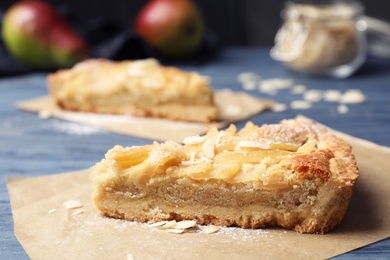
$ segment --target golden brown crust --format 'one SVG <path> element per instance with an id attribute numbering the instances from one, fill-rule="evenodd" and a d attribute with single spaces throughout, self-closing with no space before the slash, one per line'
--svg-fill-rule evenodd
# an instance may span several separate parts
<path id="1" fill-rule="evenodd" d="M 218 116 L 218 111 L 213 99 L 213 92 L 206 78 L 194 72 L 185 72 L 173 67 L 161 67 L 156 60 L 148 59 L 146 60 L 114 62 L 106 60 L 90 60 L 79 63 L 71 69 L 61 70 L 48 76 L 47 80 L 50 93 L 59 107 L 66 110 L 101 113 L 120 114 L 147 117 L 160 117 L 175 120 L 202 122 L 208 122 L 215 121 Z"/>
<path id="2" fill-rule="evenodd" d="M 212 129 L 205 135 L 187 138 L 182 145 L 169 142 L 141 147 L 124 148 L 117 145 L 106 154 L 106 158 L 94 166 L 91 176 L 93 184 L 93 203 L 104 215 L 136 221 L 151 222 L 166 220 L 196 219 L 199 224 L 210 224 L 248 228 L 279 226 L 303 233 L 322 233 L 330 231 L 342 221 L 352 194 L 353 186 L 359 176 L 355 160 L 349 145 L 314 122 L 301 120 L 286 120 L 277 125 L 266 125 L 259 127 L 249 123 L 237 133 L 234 125 L 223 131 Z"/>

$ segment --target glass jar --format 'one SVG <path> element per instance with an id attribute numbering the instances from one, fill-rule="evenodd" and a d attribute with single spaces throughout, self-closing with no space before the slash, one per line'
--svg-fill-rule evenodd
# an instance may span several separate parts
<path id="1" fill-rule="evenodd" d="M 338 78 L 344 78 L 353 74 L 364 62 L 366 58 L 366 34 L 365 36 L 366 25 L 362 18 L 363 8 L 360 3 L 353 1 L 316 1 L 316 3 L 300 2 L 288 2 L 282 13 L 284 21 L 275 38 L 275 45 L 271 50 L 271 57 L 276 60 L 281 61 L 284 65 L 293 70 L 304 73 L 309 74 L 330 76 Z"/>

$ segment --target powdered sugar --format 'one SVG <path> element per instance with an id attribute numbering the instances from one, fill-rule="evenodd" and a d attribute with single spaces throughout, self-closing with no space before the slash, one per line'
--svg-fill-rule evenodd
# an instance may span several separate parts
<path id="1" fill-rule="evenodd" d="M 78 123 L 59 121 L 51 121 L 45 125 L 48 127 L 60 132 L 61 132 L 65 133 L 69 135 L 86 135 L 99 134 L 104 132 L 98 128 L 91 126 L 78 124 Z"/>

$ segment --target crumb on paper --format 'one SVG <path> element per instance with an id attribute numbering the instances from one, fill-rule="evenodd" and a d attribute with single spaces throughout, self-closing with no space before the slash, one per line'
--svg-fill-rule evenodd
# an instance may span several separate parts
<path id="1" fill-rule="evenodd" d="M 127 253 L 127 260 L 135 260 L 135 258 L 131 253 Z"/>
<path id="2" fill-rule="evenodd" d="M 48 214 L 52 214 L 56 212 L 58 210 L 55 208 L 53 208 L 49 210 L 48 213 Z"/>
<path id="3" fill-rule="evenodd" d="M 63 203 L 64 207 L 68 209 L 72 209 L 79 208 L 83 206 L 81 202 L 78 200 L 69 200 Z"/>

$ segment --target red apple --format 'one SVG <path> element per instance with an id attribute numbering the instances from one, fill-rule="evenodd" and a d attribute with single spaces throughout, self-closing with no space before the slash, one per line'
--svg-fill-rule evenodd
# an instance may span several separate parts
<path id="1" fill-rule="evenodd" d="M 2 31 L 4 41 L 9 52 L 16 58 L 26 64 L 34 68 L 45 69 L 65 67 L 69 67 L 73 65 L 77 62 L 88 57 L 87 43 L 71 29 L 64 17 L 61 16 L 55 8 L 47 3 L 35 0 L 27 0 L 18 2 L 9 8 L 6 13 L 3 20 Z"/>
<path id="2" fill-rule="evenodd" d="M 202 42 L 204 31 L 204 25 L 203 18 L 195 3 L 190 0 L 151 0 L 144 6 L 136 18 L 135 24 L 135 28 L 137 32 L 157 53 L 166 58 L 171 59 L 183 59 L 191 57 L 200 47 Z"/>

